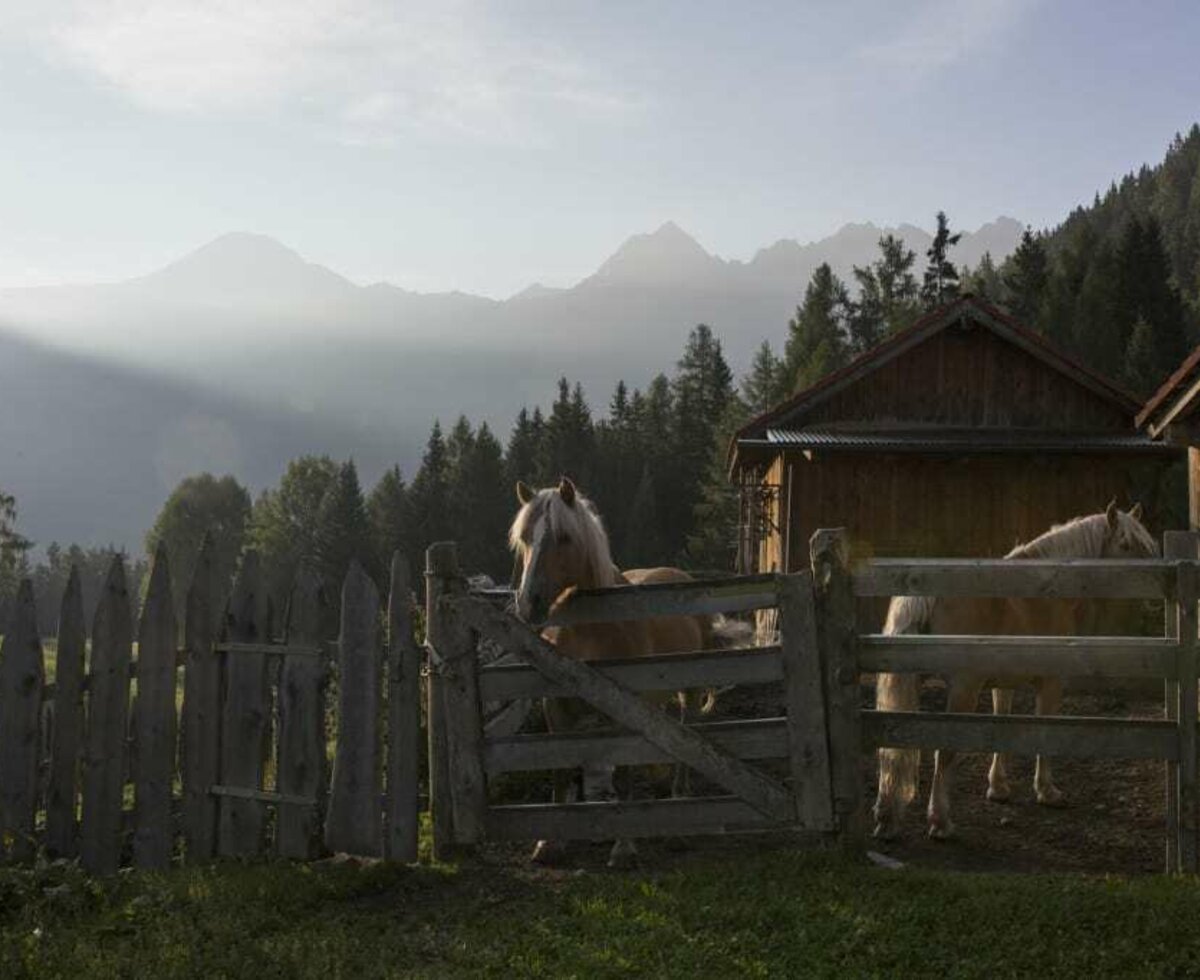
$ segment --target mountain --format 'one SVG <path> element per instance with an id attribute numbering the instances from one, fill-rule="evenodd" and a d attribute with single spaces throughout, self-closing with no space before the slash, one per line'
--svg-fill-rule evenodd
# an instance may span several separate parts
<path id="1" fill-rule="evenodd" d="M 0 301 L 0 394 L 9 408 L 0 427 L 0 486 L 17 494 L 25 532 L 36 538 L 136 544 L 175 479 L 199 469 L 231 470 L 255 487 L 273 482 L 289 457 L 310 450 L 355 457 L 366 483 L 394 461 L 411 477 L 434 418 L 450 425 L 461 412 L 505 437 L 520 406 L 548 402 L 560 374 L 582 383 L 594 407 L 604 406 L 617 379 L 642 387 L 658 372 L 670 372 L 693 325 L 703 321 L 714 328 L 739 375 L 763 338 L 778 346 L 813 269 L 826 260 L 847 280 L 852 266 L 873 260 L 881 233 L 899 233 L 921 256 L 931 237 L 920 229 L 853 224 L 818 242 L 779 241 L 745 262 L 716 257 L 670 221 L 653 232 L 629 237 L 594 273 L 568 289 L 532 286 L 503 302 L 459 292 L 420 294 L 384 282 L 362 287 L 265 236 L 240 233 L 223 236 L 156 272 L 117 284 L 1 290 Z M 972 266 L 987 249 L 998 262 L 1020 237 L 1020 223 L 1003 218 L 964 237 L 954 258 Z M 9 460 L 25 459 L 18 475 Z"/>

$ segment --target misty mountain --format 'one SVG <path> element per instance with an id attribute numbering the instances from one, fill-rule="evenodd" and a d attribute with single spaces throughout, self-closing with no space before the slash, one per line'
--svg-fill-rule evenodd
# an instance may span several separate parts
<path id="1" fill-rule="evenodd" d="M 356 457 L 366 484 L 394 461 L 411 477 L 434 418 L 448 425 L 461 413 L 489 424 L 504 439 L 520 406 L 549 402 L 560 374 L 582 382 L 596 410 L 602 410 L 618 378 L 642 387 L 659 371 L 670 373 L 691 328 L 701 321 L 712 325 L 739 375 L 763 338 L 781 347 L 786 326 L 813 270 L 824 260 L 849 281 L 852 266 L 873 260 L 881 233 L 899 233 L 922 260 L 931 236 L 912 225 L 890 230 L 857 223 L 813 244 L 780 240 L 744 262 L 715 257 L 673 222 L 630 238 L 590 276 L 568 289 L 533 285 L 503 302 L 459 292 L 421 294 L 384 283 L 360 286 L 265 236 L 227 234 L 160 270 L 117 284 L 0 290 L 0 352 L 0 389 L 11 412 L 0 426 L 0 486 L 17 494 L 23 530 L 35 538 L 136 545 L 174 481 L 195 470 L 231 471 L 255 488 L 274 482 L 289 458 L 305 451 Z M 998 261 L 1013 249 L 1023 226 L 1003 217 L 964 237 L 952 257 L 973 267 L 986 250 Z M 17 332 L 54 348 L 17 339 Z"/>

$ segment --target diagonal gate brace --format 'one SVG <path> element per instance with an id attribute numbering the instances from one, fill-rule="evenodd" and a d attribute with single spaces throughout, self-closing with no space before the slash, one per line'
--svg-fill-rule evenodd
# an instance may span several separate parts
<path id="1" fill-rule="evenodd" d="M 699 734 L 666 716 L 661 710 L 583 662 L 567 658 L 524 624 L 479 599 L 463 597 L 444 600 L 452 603 L 456 617 L 474 629 L 518 653 L 567 696 L 581 699 L 738 797 L 765 816 L 782 824 L 796 821 L 795 797 L 783 786 Z"/>

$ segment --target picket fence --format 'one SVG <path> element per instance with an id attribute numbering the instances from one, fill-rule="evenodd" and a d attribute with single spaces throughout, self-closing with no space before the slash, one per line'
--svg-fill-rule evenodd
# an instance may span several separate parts
<path id="1" fill-rule="evenodd" d="M 290 593 L 282 639 L 269 636 L 269 605 L 257 554 L 246 552 L 229 598 L 214 573 L 213 548 L 204 541 L 187 595 L 182 648 L 179 644 L 168 554 L 157 549 L 138 624 L 132 622 L 124 565 L 119 555 L 111 563 L 88 638 L 78 572 L 72 571 L 62 600 L 54 683 L 48 686 L 31 584 L 22 583 L 0 655 L 0 859 L 27 860 L 41 847 L 51 857 L 75 858 L 96 875 L 114 872 L 127 861 L 140 868 L 164 868 L 179 854 L 188 861 L 270 854 L 307 860 L 324 849 L 413 861 L 417 853 L 421 651 L 413 637 L 412 596 L 407 563 L 399 553 L 392 559 L 390 591 L 383 614 L 376 584 L 354 563 L 340 588 L 340 633 L 334 645 L 320 632 L 329 615 L 322 585 L 313 571 L 301 568 Z M 329 738 L 334 740 L 332 771 L 327 763 Z"/>

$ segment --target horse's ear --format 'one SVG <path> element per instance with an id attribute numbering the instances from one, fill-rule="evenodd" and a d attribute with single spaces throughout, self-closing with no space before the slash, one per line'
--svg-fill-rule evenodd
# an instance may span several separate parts
<path id="1" fill-rule="evenodd" d="M 1105 510 L 1105 514 L 1109 528 L 1115 530 L 1118 523 L 1118 511 L 1116 499 L 1110 501 Z"/>
<path id="2" fill-rule="evenodd" d="M 569 477 L 565 476 L 561 477 L 558 491 L 564 502 L 569 506 L 573 506 L 576 496 L 576 487 Z"/>
<path id="3" fill-rule="evenodd" d="M 518 480 L 516 484 L 516 494 L 519 501 L 522 505 L 526 505 L 534 498 L 535 494 L 533 490 L 522 481 Z"/>
<path id="4" fill-rule="evenodd" d="M 1143 511 L 1141 503 L 1137 501 L 1128 513 L 1131 518 L 1138 521 L 1141 521 Z"/>

